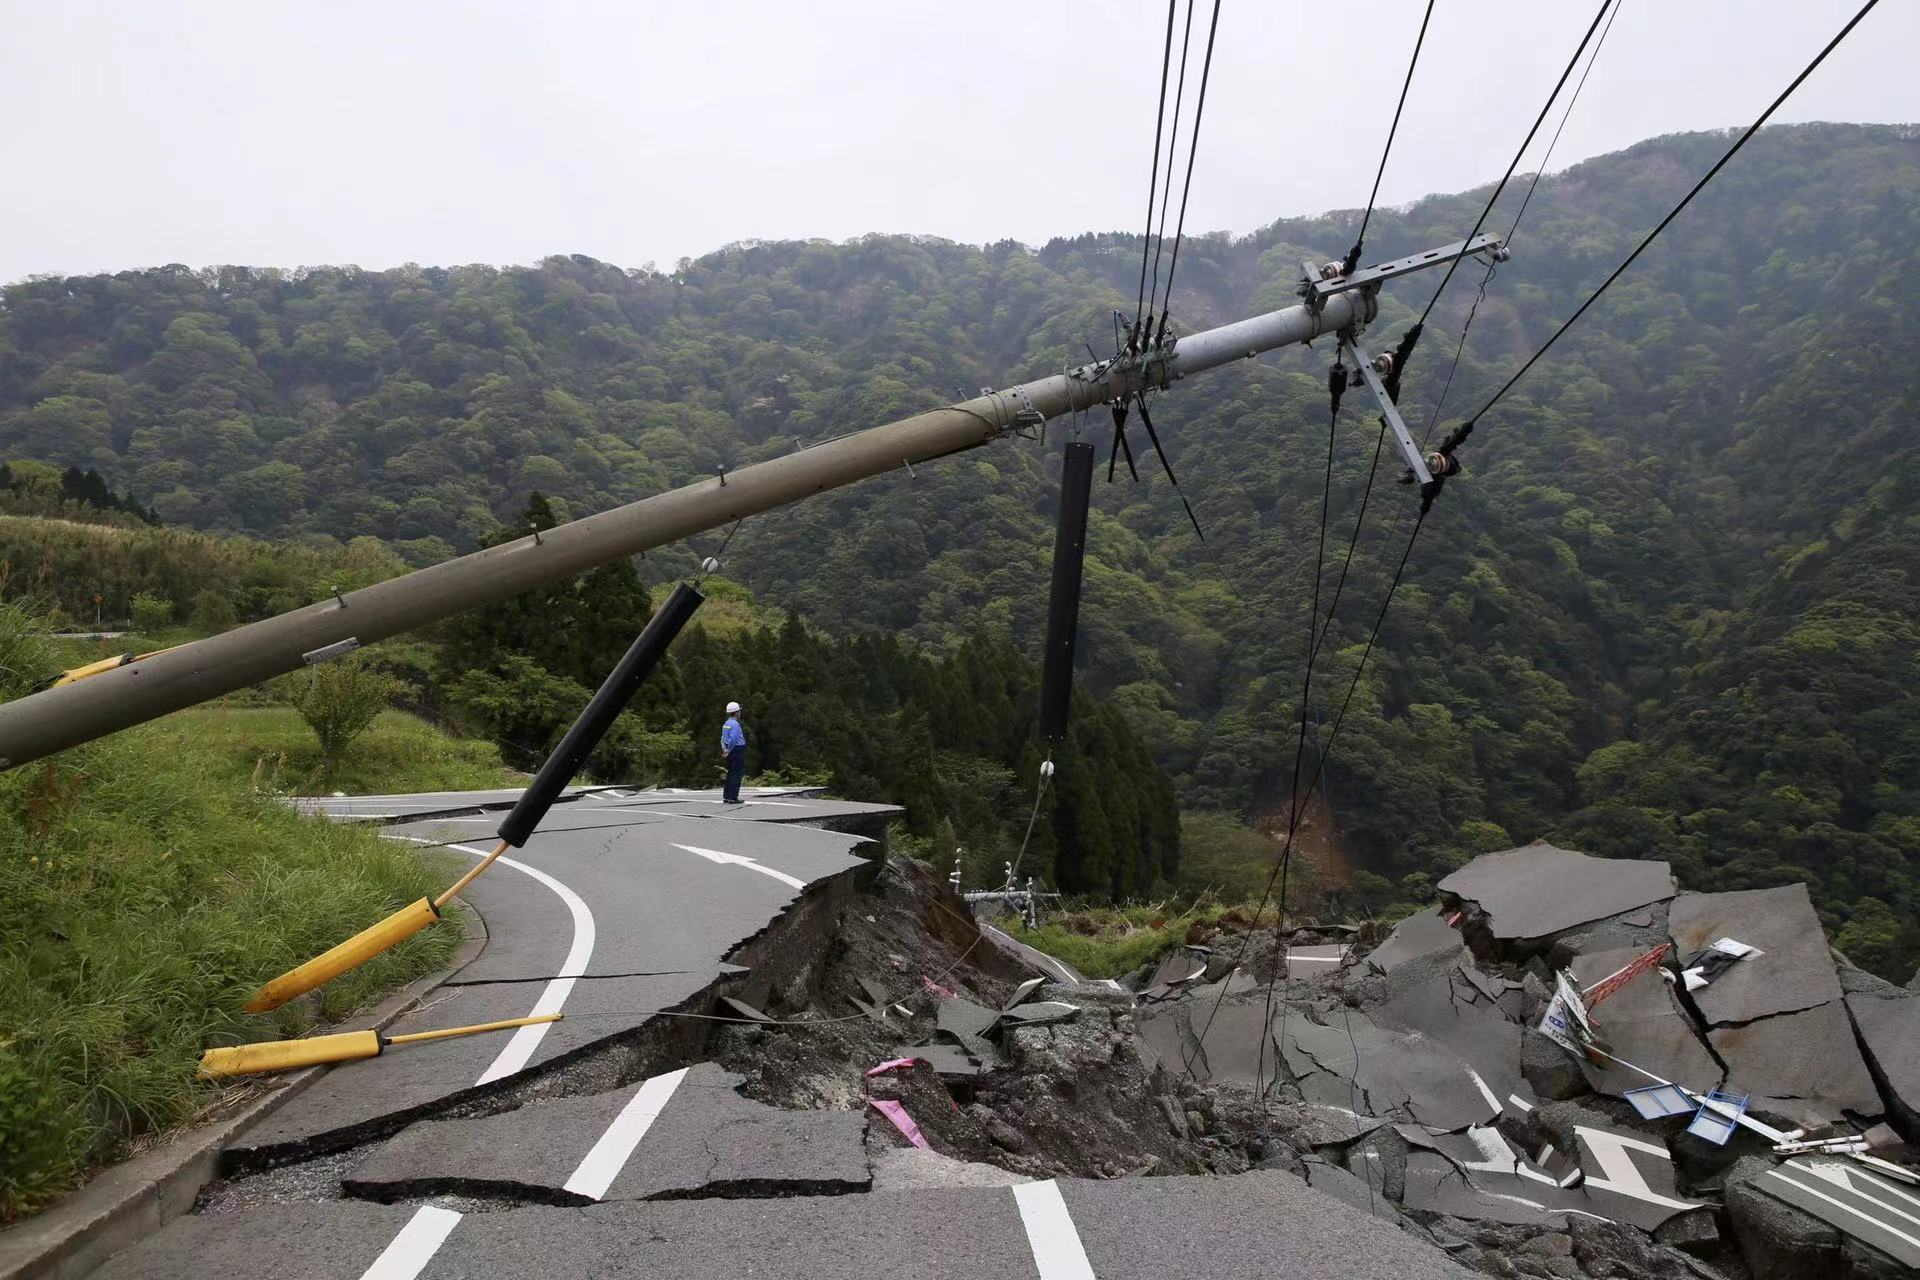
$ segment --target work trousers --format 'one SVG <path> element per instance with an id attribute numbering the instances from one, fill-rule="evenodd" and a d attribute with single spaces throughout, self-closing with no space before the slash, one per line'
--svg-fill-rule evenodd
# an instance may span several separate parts
<path id="1" fill-rule="evenodd" d="M 729 750 L 726 759 L 727 774 L 723 795 L 724 800 L 738 800 L 746 762 L 746 749 L 744 745 Z"/>

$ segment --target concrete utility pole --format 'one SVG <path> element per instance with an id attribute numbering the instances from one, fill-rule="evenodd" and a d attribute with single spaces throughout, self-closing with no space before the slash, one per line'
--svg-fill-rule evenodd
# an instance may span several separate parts
<path id="1" fill-rule="evenodd" d="M 892 423 L 860 431 L 642 500 L 151 656 L 0 705 L 0 770 L 7 769 L 555 580 L 867 478 L 963 451 L 1149 389 L 1165 389 L 1187 376 L 1329 333 L 1356 333 L 1375 317 L 1378 288 L 1388 279 L 1475 253 L 1505 253 L 1496 238 L 1477 238 L 1340 277 L 1323 268 L 1301 286 L 1306 303 L 1176 339 L 1144 355 L 1097 362 Z"/>

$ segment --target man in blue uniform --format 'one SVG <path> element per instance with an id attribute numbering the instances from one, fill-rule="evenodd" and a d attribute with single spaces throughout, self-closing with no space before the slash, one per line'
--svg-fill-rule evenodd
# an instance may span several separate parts
<path id="1" fill-rule="evenodd" d="M 727 718 L 723 726 L 721 737 L 721 752 L 726 762 L 727 773 L 722 801 L 727 804 L 742 804 L 739 793 L 745 769 L 746 753 L 746 736 L 740 722 L 741 706 L 736 702 L 729 702 L 726 708 Z"/>

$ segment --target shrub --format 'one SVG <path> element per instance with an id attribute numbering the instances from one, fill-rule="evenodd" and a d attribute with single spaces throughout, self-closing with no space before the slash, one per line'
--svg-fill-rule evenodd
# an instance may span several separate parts
<path id="1" fill-rule="evenodd" d="M 201 590 L 194 598 L 190 615 L 193 625 L 198 629 L 209 632 L 222 631 L 231 627 L 236 623 L 238 615 L 234 603 L 224 593 L 211 589 Z"/>
<path id="2" fill-rule="evenodd" d="M 131 605 L 132 626 L 135 631 L 145 634 L 153 634 L 173 625 L 175 612 L 173 603 L 166 598 L 146 593 L 134 595 Z"/>
<path id="3" fill-rule="evenodd" d="M 404 688 L 403 683 L 362 654 L 352 654 L 286 677 L 283 687 L 287 701 L 299 712 L 319 741 L 324 774 L 331 776 L 348 746 L 366 731 Z"/>

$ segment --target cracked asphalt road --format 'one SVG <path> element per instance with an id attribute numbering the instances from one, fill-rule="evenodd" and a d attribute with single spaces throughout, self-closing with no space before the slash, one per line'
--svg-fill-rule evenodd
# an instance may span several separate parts
<path id="1" fill-rule="evenodd" d="M 822 827 L 889 811 L 787 794 L 721 810 L 707 793 L 585 793 L 558 807 L 541 833 L 469 889 L 489 937 L 483 952 L 392 1029 L 397 1033 L 541 1011 L 566 1012 L 558 1024 L 401 1050 L 334 1068 L 229 1148 L 231 1163 L 285 1166 L 217 1186 L 202 1206 L 111 1261 L 98 1275 L 166 1280 L 246 1269 L 286 1280 L 385 1280 L 501 1274 L 870 1277 L 883 1271 L 922 1277 L 1125 1280 L 1204 1270 L 1213 1277 L 1461 1276 L 1444 1254 L 1281 1173 L 872 1192 L 865 1111 L 787 1111 L 742 1098 L 734 1077 L 698 1059 L 699 1036 L 678 1035 L 686 1067 L 646 1067 L 635 1038 L 691 1025 L 652 1012 L 678 1005 L 701 1009 L 749 951 L 776 969 L 789 950 L 830 946 L 831 929 L 795 932 L 810 903 L 845 889 L 863 865 L 860 837 Z M 336 817 L 398 819 L 388 835 L 480 857 L 505 796 L 423 798 L 428 818 L 401 796 L 332 805 Z"/>

